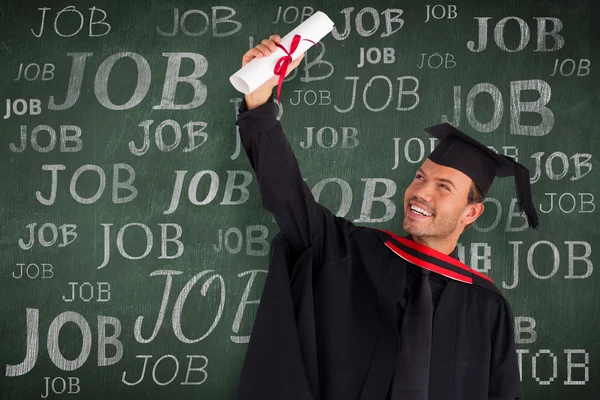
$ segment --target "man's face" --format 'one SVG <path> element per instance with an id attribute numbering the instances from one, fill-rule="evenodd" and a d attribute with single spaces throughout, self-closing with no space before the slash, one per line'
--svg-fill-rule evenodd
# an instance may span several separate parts
<path id="1" fill-rule="evenodd" d="M 405 191 L 404 200 L 404 214 L 403 229 L 408 233 L 414 236 L 443 238 L 453 235 L 457 237 L 462 233 L 465 223 L 465 217 L 469 217 L 474 210 L 468 210 L 467 201 L 471 180 L 467 175 L 455 169 L 437 164 L 427 159 L 416 173 L 412 182 Z M 412 210 L 413 205 L 425 211 L 428 215 L 419 214 Z"/>

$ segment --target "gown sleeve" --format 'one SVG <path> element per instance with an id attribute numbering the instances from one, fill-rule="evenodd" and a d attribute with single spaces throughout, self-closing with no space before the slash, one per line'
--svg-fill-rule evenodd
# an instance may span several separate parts
<path id="1" fill-rule="evenodd" d="M 491 350 L 491 360 L 488 395 L 488 400 L 514 400 L 523 398 L 514 334 L 514 321 L 511 309 L 507 301 L 502 297 L 500 301 L 491 336 L 492 345 Z"/>
<path id="2" fill-rule="evenodd" d="M 240 107 L 237 120 L 241 141 L 256 176 L 260 193 L 262 206 L 273 215 L 281 233 L 286 239 L 294 253 L 299 254 L 311 246 L 315 261 L 320 264 L 341 259 L 346 256 L 349 250 L 349 235 L 355 226 L 348 220 L 336 216 L 328 209 L 317 202 L 302 177 L 298 162 L 280 123 L 276 118 L 277 107 L 272 95 L 266 103 L 249 111 L 244 99 Z"/>

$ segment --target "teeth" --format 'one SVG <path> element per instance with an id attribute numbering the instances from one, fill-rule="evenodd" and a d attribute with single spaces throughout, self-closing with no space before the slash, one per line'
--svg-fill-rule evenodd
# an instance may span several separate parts
<path id="1" fill-rule="evenodd" d="M 429 212 L 419 207 L 412 205 L 411 206 L 411 210 L 415 211 L 423 215 L 428 216 L 432 216 L 432 213 Z"/>

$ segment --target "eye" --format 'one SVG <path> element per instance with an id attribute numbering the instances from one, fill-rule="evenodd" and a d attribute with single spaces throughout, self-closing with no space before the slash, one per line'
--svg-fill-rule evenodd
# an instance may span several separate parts
<path id="1" fill-rule="evenodd" d="M 418 173 L 417 173 L 415 177 L 415 179 L 418 179 L 422 178 L 422 175 Z"/>
<path id="2" fill-rule="evenodd" d="M 450 191 L 449 187 L 448 186 L 444 184 L 440 184 L 440 188 L 441 187 L 449 191 Z"/>

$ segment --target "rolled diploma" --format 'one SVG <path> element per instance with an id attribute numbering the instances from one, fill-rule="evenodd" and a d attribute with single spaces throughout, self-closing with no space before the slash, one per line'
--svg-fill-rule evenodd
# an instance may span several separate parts
<path id="1" fill-rule="evenodd" d="M 287 54 L 281 48 L 277 48 L 277 50 L 269 55 L 254 59 L 230 76 L 230 82 L 237 90 L 247 95 L 252 92 L 275 75 L 274 68 L 278 60 Z M 290 46 L 294 35 L 299 34 L 302 39 L 309 39 L 316 43 L 326 35 L 332 31 L 334 24 L 326 14 L 320 11 L 318 11 L 281 39 L 280 44 L 290 51 Z M 310 42 L 305 40 L 301 40 L 296 50 L 291 56 L 293 61 L 314 45 Z"/>

